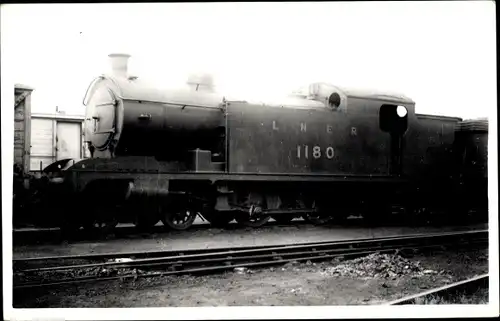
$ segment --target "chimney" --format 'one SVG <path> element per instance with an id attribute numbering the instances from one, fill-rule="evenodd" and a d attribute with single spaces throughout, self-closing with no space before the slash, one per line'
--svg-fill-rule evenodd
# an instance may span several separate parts
<path id="1" fill-rule="evenodd" d="M 110 60 L 111 71 L 114 76 L 127 78 L 128 74 L 128 60 L 131 56 L 127 54 L 121 54 L 117 53 L 115 54 L 110 54 L 107 56 L 111 59 Z"/>

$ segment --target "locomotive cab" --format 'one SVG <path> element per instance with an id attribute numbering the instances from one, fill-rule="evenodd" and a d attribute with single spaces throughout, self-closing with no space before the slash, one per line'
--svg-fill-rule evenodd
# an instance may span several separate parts
<path id="1" fill-rule="evenodd" d="M 380 129 L 384 132 L 389 133 L 390 137 L 390 173 L 399 176 L 403 174 L 403 145 L 404 135 L 408 128 L 408 111 L 406 107 L 401 105 L 385 104 L 380 107 L 379 116 L 379 121 Z"/>

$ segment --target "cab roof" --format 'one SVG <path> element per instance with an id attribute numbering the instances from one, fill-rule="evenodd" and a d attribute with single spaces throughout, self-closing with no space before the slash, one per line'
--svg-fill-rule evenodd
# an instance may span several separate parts
<path id="1" fill-rule="evenodd" d="M 341 90 L 349 97 L 367 99 L 373 99 L 388 100 L 401 103 L 408 104 L 415 104 L 415 101 L 408 97 L 402 94 L 395 92 L 382 91 L 378 90 L 368 89 L 364 89 L 348 88 L 340 87 Z"/>

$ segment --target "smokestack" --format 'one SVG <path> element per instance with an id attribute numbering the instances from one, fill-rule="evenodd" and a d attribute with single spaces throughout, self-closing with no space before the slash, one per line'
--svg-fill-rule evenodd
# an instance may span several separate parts
<path id="1" fill-rule="evenodd" d="M 128 61 L 131 56 L 127 54 L 122 54 L 116 53 L 114 54 L 110 54 L 107 56 L 111 59 L 110 60 L 111 71 L 114 76 L 127 78 L 128 74 Z"/>

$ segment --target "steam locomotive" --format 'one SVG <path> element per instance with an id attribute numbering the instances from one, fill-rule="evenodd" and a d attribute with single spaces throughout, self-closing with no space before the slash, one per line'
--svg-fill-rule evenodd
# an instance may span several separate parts
<path id="1" fill-rule="evenodd" d="M 404 95 L 346 89 L 324 83 L 316 83 L 277 102 L 256 102 L 231 99 L 213 91 L 209 81 L 193 81 L 191 88 L 175 90 L 157 90 L 137 77 L 129 76 L 127 70 L 128 55 L 114 54 L 110 56 L 113 68 L 111 73 L 97 78 L 89 85 L 84 101 L 86 107 L 85 138 L 91 158 L 59 161 L 44 169 L 48 177 L 44 200 L 38 205 L 52 215 L 55 222 L 66 229 L 87 228 L 114 228 L 118 222 L 134 222 L 138 228 L 148 228 L 162 221 L 165 226 L 178 230 L 190 228 L 198 214 L 215 226 L 224 226 L 233 220 L 245 226 L 260 227 L 271 218 L 279 222 L 286 222 L 300 216 L 318 225 L 333 220 L 342 221 L 354 212 L 368 220 L 378 220 L 396 215 L 412 217 L 445 211 L 454 217 L 487 214 L 487 152 L 488 120 L 463 120 L 459 118 L 417 114 L 414 101 Z"/>

